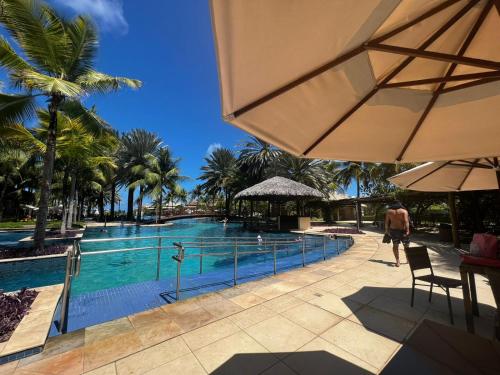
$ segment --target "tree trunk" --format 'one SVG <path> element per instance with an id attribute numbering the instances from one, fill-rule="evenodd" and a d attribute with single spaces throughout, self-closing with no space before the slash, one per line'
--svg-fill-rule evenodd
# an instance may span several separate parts
<path id="1" fill-rule="evenodd" d="M 140 188 L 138 200 L 138 208 L 136 218 L 136 223 L 138 224 L 141 222 L 142 218 L 142 212 L 143 194 L 143 187 L 141 184 Z"/>
<path id="2" fill-rule="evenodd" d="M 78 197 L 79 193 L 77 189 L 75 192 L 74 202 L 73 213 L 73 223 L 77 222 L 78 220 Z"/>
<path id="3" fill-rule="evenodd" d="M 115 204 L 116 186 L 116 182 L 113 180 L 111 187 L 111 193 L 110 212 L 110 221 L 114 221 L 115 217 Z"/>
<path id="4" fill-rule="evenodd" d="M 87 217 L 90 217 L 91 215 L 92 209 L 92 205 L 90 199 L 91 198 L 88 198 L 87 203 L 87 214 L 86 212 Z"/>
<path id="5" fill-rule="evenodd" d="M 77 217 L 77 221 L 81 221 L 84 208 L 84 197 L 82 193 L 80 198 L 79 196 L 79 208 Z"/>
<path id="6" fill-rule="evenodd" d="M 448 203 L 450 215 L 450 219 L 452 224 L 452 235 L 453 241 L 455 248 L 460 248 L 460 242 L 458 228 L 458 222 L 456 209 L 455 194 L 454 192 L 449 192 L 448 195 Z"/>
<path id="7" fill-rule="evenodd" d="M 230 202 L 229 195 L 227 191 L 224 192 L 225 198 L 225 214 L 226 216 L 230 216 Z"/>
<path id="8" fill-rule="evenodd" d="M 65 168 L 62 184 L 62 200 L 63 204 L 60 230 L 61 234 L 65 234 L 67 226 L 68 204 L 68 181 L 69 175 L 68 168 Z"/>
<path id="9" fill-rule="evenodd" d="M 99 194 L 98 206 L 99 216 L 99 220 L 100 222 L 104 222 L 105 218 L 104 217 L 104 192 L 101 188 L 101 190 Z"/>
<path id="10" fill-rule="evenodd" d="M 127 216 L 127 221 L 133 221 L 134 219 L 133 211 L 134 203 L 134 188 L 129 188 L 128 193 L 128 197 Z"/>
<path id="11" fill-rule="evenodd" d="M 238 203 L 238 216 L 241 217 L 242 205 L 242 200 L 240 199 Z"/>
<path id="12" fill-rule="evenodd" d="M 75 197 L 76 187 L 76 174 L 72 172 L 71 179 L 71 185 L 69 199 L 69 206 L 66 225 L 66 228 L 70 229 L 72 228 L 73 220 L 74 201 Z"/>
<path id="13" fill-rule="evenodd" d="M 159 206 L 157 210 L 157 214 L 156 223 L 157 223 L 161 220 L 162 208 L 162 192 L 160 189 L 160 192 L 158 202 L 158 206 Z"/>
<path id="14" fill-rule="evenodd" d="M 0 221 L 1 221 L 3 217 L 4 205 L 4 197 L 6 193 L 7 188 L 7 184 L 8 183 L 4 182 L 2 189 L 0 193 Z"/>
<path id="15" fill-rule="evenodd" d="M 34 245 L 36 249 L 41 250 L 44 248 L 45 232 L 47 224 L 47 219 L 51 186 L 53 175 L 56 146 L 57 118 L 57 111 L 61 98 L 57 96 L 52 95 L 48 109 L 50 118 L 49 122 L 47 138 L 46 151 L 44 157 L 44 161 L 42 177 L 40 183 L 40 188 L 39 209 L 37 215 L 36 226 L 34 234 Z"/>
<path id="16" fill-rule="evenodd" d="M 360 197 L 360 181 L 359 176 L 356 176 L 357 199 L 356 204 L 356 222 L 357 230 L 360 231 L 361 223 L 362 225 L 362 220 L 361 215 L 362 217 L 361 205 L 359 201 Z"/>

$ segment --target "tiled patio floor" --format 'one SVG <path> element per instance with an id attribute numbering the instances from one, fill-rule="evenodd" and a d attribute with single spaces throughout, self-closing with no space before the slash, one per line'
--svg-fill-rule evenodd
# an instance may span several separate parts
<path id="1" fill-rule="evenodd" d="M 448 324 L 446 297 L 437 289 L 430 304 L 427 299 L 427 289 L 417 291 L 414 309 L 409 306 L 411 277 L 408 265 L 394 268 L 391 246 L 381 244 L 381 235 L 373 233 L 356 236 L 355 245 L 341 256 L 303 268 L 217 292 L 197 297 L 49 339 L 42 354 L 0 366 L 0 375 L 9 374 L 23 375 L 36 374 L 204 374 L 208 373 L 233 374 L 287 374 L 376 373 L 381 370 L 420 321 L 425 318 Z M 481 317 L 475 320 L 477 333 L 491 338 L 493 333 L 494 299 L 484 279 L 478 277 L 477 284 Z M 450 252 L 432 252 L 432 258 L 437 274 L 458 277 L 458 257 Z M 456 328 L 466 329 L 460 289 L 452 292 Z"/>

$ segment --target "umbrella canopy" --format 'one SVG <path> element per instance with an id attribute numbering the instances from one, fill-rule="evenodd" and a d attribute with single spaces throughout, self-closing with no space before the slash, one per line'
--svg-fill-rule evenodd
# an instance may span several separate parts
<path id="1" fill-rule="evenodd" d="M 461 159 L 498 154 L 500 139 L 500 28 L 500 1 L 496 0 L 274 0 L 211 0 L 212 14 L 219 68 L 224 119 L 242 129 L 293 154 L 313 158 L 383 162 L 406 162 Z"/>
<path id="2" fill-rule="evenodd" d="M 279 201 L 294 200 L 299 198 L 314 199 L 319 199 L 324 198 L 324 195 L 318 190 L 298 182 L 282 177 L 273 177 L 244 190 L 236 194 L 235 199 L 258 200 L 272 200 Z"/>
<path id="3" fill-rule="evenodd" d="M 498 157 L 492 158 L 482 158 L 442 162 L 435 162 L 427 163 L 389 178 L 389 181 L 402 188 L 420 191 L 444 192 L 500 189 L 500 170 Z"/>

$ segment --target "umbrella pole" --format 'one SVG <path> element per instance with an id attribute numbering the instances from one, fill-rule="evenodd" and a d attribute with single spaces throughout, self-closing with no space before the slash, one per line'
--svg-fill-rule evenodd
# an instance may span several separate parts
<path id="1" fill-rule="evenodd" d="M 455 248 L 460 248 L 460 242 L 458 230 L 458 222 L 456 208 L 456 204 L 455 193 L 453 192 L 449 192 L 448 195 L 448 202 L 450 213 L 450 217 L 452 225 L 452 237 Z"/>

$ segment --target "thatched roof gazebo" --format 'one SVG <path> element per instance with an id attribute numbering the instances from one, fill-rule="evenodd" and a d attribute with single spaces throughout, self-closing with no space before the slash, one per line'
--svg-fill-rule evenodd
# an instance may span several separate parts
<path id="1" fill-rule="evenodd" d="M 281 201 L 281 202 L 303 198 L 310 199 L 319 199 L 324 198 L 324 194 L 318 190 L 298 182 L 282 177 L 276 176 L 255 185 L 236 194 L 235 199 L 256 200 L 266 201 L 264 200 Z"/>
<path id="2" fill-rule="evenodd" d="M 235 199 L 254 201 L 266 201 L 279 203 L 278 228 L 279 230 L 281 226 L 280 215 L 281 217 L 281 203 L 288 201 L 313 200 L 320 200 L 326 196 L 318 190 L 301 183 L 282 177 L 276 176 L 255 185 L 236 194 Z M 268 204 L 268 216 L 270 216 L 270 207 Z M 300 219 L 299 221 L 299 228 L 300 226 Z"/>

